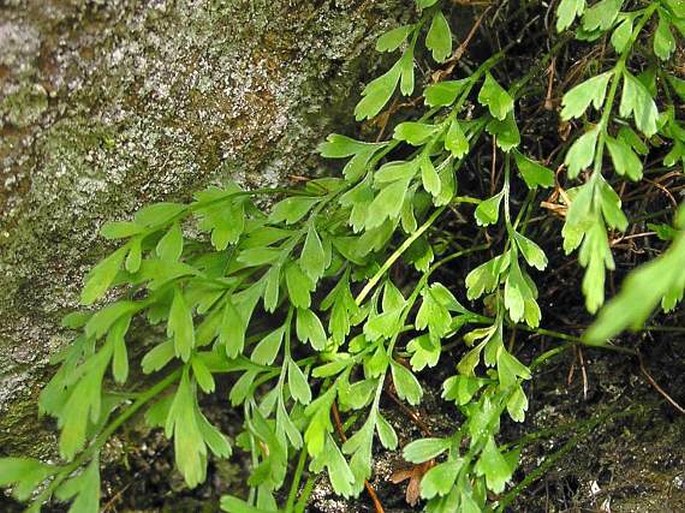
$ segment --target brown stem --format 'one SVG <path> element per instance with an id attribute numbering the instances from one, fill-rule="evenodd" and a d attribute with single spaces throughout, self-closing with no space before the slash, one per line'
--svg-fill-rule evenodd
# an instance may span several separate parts
<path id="1" fill-rule="evenodd" d="M 648 372 L 645 367 L 642 356 L 638 351 L 637 355 L 641 371 L 648 381 L 656 390 L 660 394 L 678 411 L 682 414 L 685 414 L 685 409 L 660 387 L 659 385 Z"/>

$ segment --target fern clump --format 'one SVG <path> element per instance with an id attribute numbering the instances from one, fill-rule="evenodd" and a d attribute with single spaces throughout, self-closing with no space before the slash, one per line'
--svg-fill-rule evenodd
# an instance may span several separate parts
<path id="1" fill-rule="evenodd" d="M 584 272 L 581 289 L 587 311 L 600 317 L 584 336 L 589 343 L 604 344 L 626 327 L 639 328 L 657 304 L 674 310 L 685 290 L 685 216 L 681 210 L 674 225 L 655 225 L 671 247 L 626 278 L 624 289 L 604 308 L 607 273 L 616 270 L 614 241 L 639 221 L 623 207 L 622 191 L 655 172 L 682 171 L 685 137 L 678 101 L 685 99 L 685 82 L 671 72 L 678 39 L 685 31 L 685 11 L 678 0 L 640 2 L 563 0 L 556 6 L 556 35 L 528 67 L 510 64 L 526 40 L 511 39 L 489 55 L 460 63 L 470 39 L 455 48 L 450 1 L 416 0 L 416 22 L 393 29 L 378 40 L 377 49 L 397 57 L 387 71 L 366 86 L 354 113 L 359 122 L 386 112 L 392 135 L 371 142 L 333 133 L 317 149 L 324 158 L 342 161 L 341 171 L 288 190 L 244 190 L 235 182 L 197 192 L 190 203 L 159 203 L 141 209 L 132 220 L 106 223 L 101 234 L 119 247 L 90 271 L 81 294 L 84 310 L 65 317 L 64 324 L 79 334 L 59 357 L 60 367 L 41 395 L 39 409 L 58 420 L 60 464 L 19 457 L 0 459 L 0 484 L 12 486 L 14 495 L 36 511 L 49 499 L 70 502 L 72 512 L 99 512 L 99 453 L 110 436 L 138 413 L 173 441 L 176 466 L 191 489 L 206 480 L 209 458 L 231 458 L 236 447 L 250 456 L 249 497 L 224 496 L 220 507 L 234 513 L 303 511 L 311 488 L 300 481 L 325 471 L 337 495 L 359 497 L 372 475 L 374 449 L 399 450 L 398 436 L 380 401 L 389 388 L 408 407 L 420 405 L 424 391 L 422 373 L 439 365 L 451 368 L 440 392 L 460 420 L 451 433 L 418 438 L 401 447 L 405 461 L 424 468 L 419 493 L 428 513 L 502 510 L 508 501 L 500 500 L 517 467 L 521 445 L 498 437 L 502 421 L 524 422 L 528 405 L 526 386 L 537 365 L 583 335 L 544 329 L 545 311 L 538 283 L 549 269 L 551 257 L 575 259 Z M 555 147 L 535 141 L 533 100 L 555 108 L 555 99 L 539 87 L 553 63 L 601 44 L 603 54 L 591 53 L 566 82 L 557 121 L 569 129 L 567 139 Z M 241 412 L 244 430 L 232 441 L 202 413 L 201 397 L 216 393 L 216 381 L 228 374 L 232 385 L 225 406 Z M 517 354 L 521 332 L 557 337 L 567 344 L 526 359 Z M 128 333 L 132 322 L 163 326 L 164 339 L 141 348 Z M 512 14 L 511 24 L 538 20 L 542 8 L 501 6 Z M 148 385 L 129 397 L 119 391 L 133 389 L 131 365 L 139 366 Z M 418 58 L 438 66 L 438 72 L 416 77 Z M 398 112 L 393 98 L 413 96 L 410 113 Z M 453 234 L 455 218 L 467 236 Z M 549 211 L 562 213 L 562 221 L 554 221 Z M 404 277 L 391 272 L 401 266 Z"/>

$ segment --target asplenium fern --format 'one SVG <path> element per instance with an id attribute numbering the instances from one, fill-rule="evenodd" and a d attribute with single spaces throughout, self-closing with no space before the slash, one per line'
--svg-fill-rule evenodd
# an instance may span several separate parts
<path id="1" fill-rule="evenodd" d="M 31 512 L 50 499 L 71 502 L 71 513 L 99 511 L 99 452 L 113 432 L 142 410 L 148 425 L 161 428 L 174 445 L 176 465 L 191 489 L 206 479 L 208 458 L 231 458 L 233 444 L 202 414 L 201 397 L 215 392 L 215 380 L 226 373 L 233 377 L 227 406 L 243 411 L 243 432 L 233 443 L 250 455 L 249 498 L 223 497 L 220 507 L 234 513 L 301 511 L 309 497 L 298 494 L 304 470 L 326 472 L 336 493 L 346 497 L 358 496 L 372 475 L 374 446 L 397 450 L 399 439 L 380 404 L 390 382 L 398 398 L 413 407 L 421 402 L 423 391 L 419 371 L 452 362 L 453 374 L 444 381 L 441 396 L 458 410 L 461 421 L 452 433 L 414 440 L 401 449 L 406 462 L 427 467 L 419 490 L 428 512 L 478 512 L 493 509 L 517 467 L 520 447 L 498 441 L 502 416 L 523 422 L 529 404 L 523 387 L 532 375 L 504 339 L 516 326 L 535 331 L 543 320 L 532 270 L 545 271 L 549 259 L 528 230 L 527 221 L 538 189 L 556 186 L 554 172 L 526 152 L 515 108 L 546 64 L 569 43 L 562 39 L 534 68 L 508 87 L 496 71 L 506 58 L 507 47 L 462 76 L 428 85 L 422 95 L 427 111 L 395 125 L 391 139 L 371 143 L 332 133 L 318 148 L 323 157 L 346 160 L 340 176 L 310 180 L 302 189 L 243 191 L 236 183 L 199 192 L 189 204 L 161 203 L 144 208 L 130 221 L 106 223 L 101 234 L 121 245 L 89 273 L 81 297 L 84 307 L 112 298 L 102 307 L 66 316 L 64 323 L 81 333 L 59 357 L 61 367 L 41 394 L 40 410 L 58 419 L 62 464 L 49 465 L 25 457 L 0 459 L 0 484 L 12 486 L 18 500 L 32 500 Z M 637 75 L 629 70 L 630 58 L 669 60 L 675 47 L 673 32 L 685 30 L 685 14 L 679 1 L 650 2 L 623 12 L 621 1 L 603 0 L 589 8 L 583 0 L 561 0 L 557 10 L 557 29 L 566 30 L 580 17 L 576 38 L 586 42 L 609 36 L 616 62 L 574 86 L 562 98 L 561 120 L 580 120 L 579 133 L 563 156 L 568 178 L 584 182 L 562 193 L 568 205 L 562 232 L 567 254 L 579 248 L 579 262 L 586 270 L 583 288 L 588 309 L 594 313 L 604 302 L 605 271 L 615 268 L 608 230 L 625 230 L 629 222 L 605 167 L 605 148 L 615 173 L 637 182 L 645 172 L 641 157 L 650 151 L 650 137 L 673 141 L 663 165 L 674 166 L 684 157 L 685 133 L 672 106 L 659 114 L 657 91 L 685 97 L 684 82 L 653 65 Z M 378 40 L 378 51 L 402 53 L 390 70 L 367 85 L 354 113 L 359 121 L 379 115 L 397 92 L 411 96 L 415 88 L 415 59 L 421 38 L 436 63 L 451 58 L 453 38 L 441 1 L 417 0 L 418 22 L 389 31 Z M 501 161 L 502 183 L 494 182 L 491 197 L 458 196 L 461 168 L 486 140 L 494 141 L 493 169 Z M 439 241 L 439 223 L 475 204 L 471 226 L 502 230 L 496 238 L 461 249 Z M 683 266 L 680 234 L 669 252 L 630 279 L 615 305 L 623 305 L 644 287 L 643 282 L 665 267 Z M 466 273 L 465 286 L 441 279 L 441 269 L 468 254 L 481 262 Z M 143 348 L 128 334 L 131 322 L 165 326 L 165 336 Z M 664 296 L 670 308 L 682 297 L 682 271 L 675 281 L 662 279 L 649 308 Z M 588 336 L 598 343 L 625 326 L 608 313 Z M 109 390 L 134 389 L 129 365 L 139 361 L 148 387 L 129 396 Z M 417 279 L 397 280 L 389 271 L 400 262 L 413 269 Z M 283 198 L 265 211 L 253 199 L 276 194 Z M 335 423 L 333 410 L 352 420 L 345 435 Z M 512 201 L 514 188 L 529 190 L 525 201 Z M 461 350 L 445 351 L 446 342 L 457 342 Z M 650 54 L 644 47 L 645 37 L 653 41 Z M 468 309 L 458 297 L 472 301 Z"/>

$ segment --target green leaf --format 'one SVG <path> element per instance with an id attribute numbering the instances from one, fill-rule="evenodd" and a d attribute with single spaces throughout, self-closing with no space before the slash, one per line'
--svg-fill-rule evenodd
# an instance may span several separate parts
<path id="1" fill-rule="evenodd" d="M 381 187 L 386 183 L 393 182 L 400 180 L 410 180 L 416 175 L 418 162 L 415 159 L 410 161 L 392 161 L 384 164 L 378 169 L 374 175 L 374 185 Z"/>
<path id="2" fill-rule="evenodd" d="M 124 221 L 109 221 L 104 224 L 100 230 L 100 234 L 107 239 L 111 240 L 115 239 L 126 238 L 139 234 L 145 231 L 144 227 L 136 223 Z"/>
<path id="3" fill-rule="evenodd" d="M 74 329 L 78 329 L 84 326 L 92 316 L 91 312 L 75 311 L 77 312 L 72 312 L 64 316 L 61 321 L 61 326 L 65 328 Z"/>
<path id="4" fill-rule="evenodd" d="M 275 311 L 278 305 L 281 275 L 281 265 L 272 265 L 263 278 L 264 282 L 264 289 L 263 302 L 265 310 L 270 313 Z"/>
<path id="5" fill-rule="evenodd" d="M 140 225 L 147 227 L 156 227 L 165 225 L 170 221 L 186 211 L 187 206 L 182 204 L 166 202 L 159 203 L 147 206 L 138 211 L 135 215 L 135 222 Z"/>
<path id="6" fill-rule="evenodd" d="M 304 438 L 309 455 L 313 457 L 317 457 L 323 452 L 328 435 L 333 429 L 330 417 L 330 410 L 336 397 L 336 387 L 331 387 L 306 407 L 305 414 L 311 419 L 305 431 Z"/>
<path id="7" fill-rule="evenodd" d="M 640 160 L 627 143 L 620 139 L 615 139 L 607 135 L 605 141 L 607 147 L 616 171 L 619 175 L 623 176 L 627 175 L 632 181 L 638 181 L 642 178 L 643 170 L 642 162 Z"/>
<path id="8" fill-rule="evenodd" d="M 656 31 L 654 35 L 653 46 L 654 54 L 662 60 L 664 61 L 668 60 L 676 49 L 676 41 L 670 29 L 670 24 L 660 11 L 659 16 L 659 20 Z"/>
<path id="9" fill-rule="evenodd" d="M 183 251 L 183 235 L 179 224 L 175 222 L 164 236 L 158 243 L 156 247 L 156 252 L 160 259 L 164 261 L 177 261 L 180 257 Z"/>
<path id="10" fill-rule="evenodd" d="M 243 404 L 252 391 L 252 387 L 258 374 L 257 371 L 252 370 L 244 373 L 234 384 L 229 394 L 229 399 L 232 406 L 236 406 Z"/>
<path id="11" fill-rule="evenodd" d="M 525 420 L 525 414 L 528 408 L 528 400 L 520 385 L 516 385 L 514 391 L 507 401 L 507 410 L 513 421 L 522 422 Z"/>
<path id="12" fill-rule="evenodd" d="M 129 364 L 126 344 L 124 338 L 130 324 L 131 316 L 122 316 L 114 323 L 107 335 L 107 343 L 112 345 L 113 351 L 112 368 L 112 372 L 115 382 L 119 384 L 123 384 L 127 380 L 129 371 Z"/>
<path id="13" fill-rule="evenodd" d="M 517 167 L 521 175 L 529 189 L 535 189 L 539 186 L 546 187 L 552 187 L 554 184 L 554 175 L 553 171 L 535 161 L 528 158 L 515 149 L 513 152 Z"/>
<path id="14" fill-rule="evenodd" d="M 438 456 L 447 450 L 451 446 L 452 442 L 449 438 L 422 438 L 411 442 L 404 447 L 403 452 L 403 457 L 407 462 L 418 464 L 432 459 Z"/>
<path id="15" fill-rule="evenodd" d="M 400 91 L 403 95 L 407 96 L 413 93 L 415 83 L 414 70 L 413 47 L 410 46 L 404 53 L 398 63 L 400 66 L 401 71 L 400 86 Z"/>
<path id="16" fill-rule="evenodd" d="M 283 394 L 279 394 L 277 401 L 276 418 L 276 432 L 279 437 L 286 436 L 293 448 L 298 449 L 302 448 L 303 444 L 303 440 L 299 430 L 288 413 L 285 407 L 285 403 L 283 398 Z"/>
<path id="17" fill-rule="evenodd" d="M 468 153 L 469 149 L 469 143 L 458 121 L 455 118 L 451 123 L 445 135 L 444 145 L 446 150 L 450 151 L 454 156 L 455 158 L 460 159 Z"/>
<path id="18" fill-rule="evenodd" d="M 474 396 L 487 382 L 485 379 L 472 376 L 462 375 L 456 375 L 447 379 L 443 384 L 442 398 L 448 400 L 454 401 L 457 405 L 462 406 L 468 404 Z"/>
<path id="19" fill-rule="evenodd" d="M 508 275 L 505 281 L 504 294 L 504 303 L 511 319 L 515 323 L 520 321 L 524 318 L 525 306 L 525 301 L 529 295 L 529 290 L 525 282 L 516 258 L 512 257 Z"/>
<path id="20" fill-rule="evenodd" d="M 685 4 L 680 0 L 665 0 L 665 3 L 676 18 L 685 19 Z"/>
<path id="21" fill-rule="evenodd" d="M 284 274 L 290 300 L 293 306 L 297 308 L 309 308 L 311 303 L 311 293 L 315 288 L 315 286 L 309 277 L 302 270 L 299 264 L 291 262 L 286 265 Z"/>
<path id="22" fill-rule="evenodd" d="M 424 9 L 429 7 L 435 4 L 439 0 L 416 0 L 416 3 L 419 8 L 423 8 Z"/>
<path id="23" fill-rule="evenodd" d="M 320 154 L 324 157 L 337 159 L 350 157 L 357 154 L 372 153 L 386 145 L 383 143 L 370 143 L 356 140 L 340 134 L 333 133 L 328 135 L 325 142 L 321 143 L 317 148 Z"/>
<path id="24" fill-rule="evenodd" d="M 102 297 L 108 289 L 114 280 L 125 258 L 128 249 L 125 245 L 114 252 L 99 263 L 89 272 L 83 289 L 81 293 L 81 303 L 85 305 L 89 305 Z"/>
<path id="25" fill-rule="evenodd" d="M 456 191 L 455 171 L 449 160 L 438 167 L 438 173 L 440 177 L 441 184 L 440 193 L 434 200 L 434 204 L 437 206 L 441 206 L 449 204 L 452 200 Z"/>
<path id="26" fill-rule="evenodd" d="M 597 125 L 578 138 L 572 145 L 568 151 L 564 161 L 567 166 L 569 178 L 574 179 L 579 175 L 580 171 L 589 167 L 594 160 L 596 144 L 599 132 L 599 126 Z"/>
<path id="27" fill-rule="evenodd" d="M 389 450 L 396 450 L 398 443 L 398 439 L 395 430 L 379 412 L 376 417 L 376 431 L 383 447 Z"/>
<path id="28" fill-rule="evenodd" d="M 58 469 L 31 458 L 22 458 L 11 457 L 7 458 L 0 458 L 0 486 L 4 487 L 13 486 L 13 495 L 20 501 L 26 501 L 31 497 L 32 493 L 44 480 Z"/>
<path id="29" fill-rule="evenodd" d="M 174 296 L 169 313 L 167 325 L 167 335 L 173 337 L 175 354 L 184 361 L 188 361 L 190 357 L 191 352 L 195 345 L 195 332 L 191 310 L 186 303 L 183 294 L 180 289 L 176 288 L 174 292 Z"/>
<path id="30" fill-rule="evenodd" d="M 322 324 L 319 318 L 313 311 L 306 309 L 297 309 L 296 332 L 298 339 L 305 343 L 309 342 L 314 350 L 321 351 L 325 349 L 327 341 L 326 333 Z"/>
<path id="31" fill-rule="evenodd" d="M 198 422 L 196 398 L 187 370 L 183 374 L 170 409 L 165 426 L 165 433 L 168 438 L 174 437 L 174 448 L 176 465 L 190 488 L 193 488 L 205 480 L 206 475 L 207 451 L 202 431 Z"/>
<path id="32" fill-rule="evenodd" d="M 411 405 L 416 405 L 420 403 L 423 393 L 423 391 L 419 382 L 413 374 L 412 372 L 402 365 L 391 360 L 391 372 L 396 391 L 399 398 L 405 400 Z"/>
<path id="33" fill-rule="evenodd" d="M 362 92 L 362 99 L 357 105 L 354 112 L 356 121 L 360 121 L 375 117 L 382 109 L 392 96 L 399 81 L 402 70 L 402 61 L 398 60 L 390 70 L 381 76 L 369 83 Z"/>
<path id="34" fill-rule="evenodd" d="M 399 216 L 409 185 L 409 181 L 405 180 L 399 180 L 384 186 L 369 206 L 365 223 L 367 229 L 377 227 L 381 225 L 385 219 L 395 219 Z"/>
<path id="35" fill-rule="evenodd" d="M 595 222 L 596 218 L 593 208 L 594 187 L 592 183 L 587 184 L 568 190 L 567 193 L 571 201 L 567 212 L 565 224 L 562 230 L 562 234 L 564 241 L 563 247 L 566 254 L 568 255 L 579 246 L 586 233 Z"/>
<path id="36" fill-rule="evenodd" d="M 530 370 L 509 352 L 505 350 L 501 350 L 497 357 L 497 368 L 500 384 L 505 389 L 518 384 L 518 378 L 525 379 L 530 379 L 531 375 Z"/>
<path id="37" fill-rule="evenodd" d="M 536 243 L 515 231 L 514 234 L 514 239 L 517 245 L 529 266 L 531 266 L 541 271 L 546 268 L 548 261 L 544 252 Z"/>
<path id="38" fill-rule="evenodd" d="M 591 103 L 597 111 L 602 107 L 606 94 L 607 87 L 610 79 L 613 75 L 613 72 L 606 72 L 593 77 L 574 87 L 563 96 L 561 116 L 562 120 L 568 120 L 581 117 L 585 112 Z"/>
<path id="39" fill-rule="evenodd" d="M 487 72 L 483 85 L 478 95 L 478 100 L 481 105 L 487 106 L 492 116 L 501 121 L 507 117 L 507 114 L 513 110 L 514 104 L 513 98 L 498 84 L 489 72 Z"/>
<path id="40" fill-rule="evenodd" d="M 450 106 L 455 102 L 458 95 L 466 88 L 470 81 L 470 79 L 466 79 L 442 81 L 428 86 L 424 91 L 425 104 L 431 107 L 446 106 Z"/>
<path id="41" fill-rule="evenodd" d="M 685 233 L 681 227 L 676 238 L 669 248 L 658 257 L 641 266 L 629 274 L 622 284 L 620 292 L 600 311 L 597 319 L 584 335 L 584 339 L 591 344 L 603 344 L 622 331 L 629 328 L 634 330 L 640 328 L 658 304 L 674 287 L 680 296 L 685 288 L 685 276 L 682 271 L 685 267 Z M 682 206 L 681 211 L 685 210 Z"/>
<path id="42" fill-rule="evenodd" d="M 175 354 L 174 345 L 172 340 L 168 340 L 156 346 L 147 353 L 142 360 L 141 365 L 144 374 L 150 374 L 160 370 L 169 363 Z"/>
<path id="43" fill-rule="evenodd" d="M 140 305 L 131 301 L 118 301 L 108 305 L 91 316 L 85 326 L 84 331 L 86 336 L 98 339 L 105 335 L 116 321 L 123 316 L 130 316 L 140 308 Z"/>
<path id="44" fill-rule="evenodd" d="M 598 182 L 599 202 L 605 220 L 610 227 L 623 231 L 627 229 L 628 225 L 628 221 L 621 209 L 621 201 L 619 196 L 609 184 L 602 178 Z"/>
<path id="45" fill-rule="evenodd" d="M 649 148 L 635 131 L 631 128 L 627 126 L 624 126 L 619 129 L 617 140 L 618 139 L 629 145 L 634 151 L 640 155 L 645 156 L 649 153 Z"/>
<path id="46" fill-rule="evenodd" d="M 685 80 L 681 79 L 669 74 L 667 78 L 670 84 L 674 91 L 683 102 L 685 102 Z"/>
<path id="47" fill-rule="evenodd" d="M 624 71 L 624 78 L 622 94 L 619 108 L 619 112 L 622 117 L 626 118 L 633 114 L 634 120 L 637 127 L 640 131 L 648 137 L 653 136 L 657 131 L 657 127 L 658 111 L 655 103 L 646 87 L 635 77 L 627 71 Z"/>
<path id="48" fill-rule="evenodd" d="M 315 283 L 322 277 L 328 264 L 322 242 L 312 222 L 309 227 L 305 241 L 302 250 L 299 262 L 302 269 L 308 276 Z"/>
<path id="49" fill-rule="evenodd" d="M 89 358 L 79 369 L 82 373 L 82 377 L 69 391 L 69 396 L 59 416 L 58 425 L 61 429 L 59 445 L 61 455 L 70 462 L 78 451 L 82 449 L 85 444 L 89 423 L 96 423 L 100 418 L 102 402 L 102 396 L 101 391 L 103 378 L 112 354 L 111 346 L 105 345 L 99 352 Z"/>
<path id="50" fill-rule="evenodd" d="M 425 123 L 408 121 L 410 122 L 402 122 L 395 127 L 393 134 L 393 138 L 400 141 L 405 141 L 414 146 L 419 146 L 425 144 L 436 132 L 438 128 L 434 125 Z"/>
<path id="51" fill-rule="evenodd" d="M 229 298 L 224 307 L 221 323 L 218 334 L 219 338 L 219 343 L 225 347 L 226 355 L 230 358 L 235 358 L 241 354 L 244 347 L 246 324 L 247 323 L 231 300 Z"/>
<path id="52" fill-rule="evenodd" d="M 622 54 L 625 50 L 633 34 L 633 22 L 634 18 L 631 16 L 626 16 L 616 27 L 611 37 L 610 41 L 617 53 Z"/>
<path id="53" fill-rule="evenodd" d="M 313 377 L 328 377 L 339 374 L 342 371 L 354 363 L 348 358 L 343 359 L 335 360 L 325 364 L 319 366 L 313 369 L 312 374 Z"/>
<path id="54" fill-rule="evenodd" d="M 388 52 L 396 50 L 404 42 L 408 36 L 414 29 L 414 25 L 404 25 L 391 30 L 380 36 L 376 42 L 376 50 L 379 52 Z"/>
<path id="55" fill-rule="evenodd" d="M 419 162 L 420 164 L 422 184 L 425 190 L 436 198 L 439 194 L 441 189 L 441 183 L 440 178 L 435 168 L 429 155 L 423 153 L 420 158 Z"/>
<path id="56" fill-rule="evenodd" d="M 499 276 L 508 269 L 510 262 L 509 251 L 488 261 L 472 270 L 466 277 L 467 294 L 467 298 L 471 300 L 479 298 L 486 292 L 492 292 L 499 283 Z"/>
<path id="57" fill-rule="evenodd" d="M 312 398 L 311 391 L 306 376 L 295 362 L 289 359 L 288 366 L 288 383 L 291 395 L 295 400 L 304 405 L 310 404 Z"/>
<path id="58" fill-rule="evenodd" d="M 431 368 L 438 364 L 441 354 L 441 346 L 438 340 L 433 341 L 429 334 L 425 334 L 411 340 L 407 345 L 407 351 L 412 354 L 410 361 L 411 366 L 414 371 L 421 371 L 427 366 Z"/>
<path id="59" fill-rule="evenodd" d="M 287 224 L 293 224 L 302 219 L 320 199 L 315 197 L 303 196 L 291 196 L 279 202 L 274 206 L 269 217 L 270 223 L 279 223 L 284 222 Z"/>
<path id="60" fill-rule="evenodd" d="M 504 489 L 507 482 L 511 477 L 513 473 L 513 469 L 498 449 L 492 436 L 490 436 L 474 468 L 478 476 L 485 476 L 488 489 L 496 493 L 501 493 Z"/>
<path id="61" fill-rule="evenodd" d="M 512 109 L 503 121 L 497 119 L 493 119 L 486 125 L 486 131 L 490 134 L 496 137 L 497 146 L 504 152 L 508 152 L 519 145 L 521 141 L 520 135 Z"/>
<path id="62" fill-rule="evenodd" d="M 378 387 L 378 380 L 373 378 L 368 378 L 351 384 L 344 378 L 347 374 L 343 374 L 338 381 L 338 395 L 340 408 L 344 411 L 355 410 L 359 410 L 365 407 L 371 402 Z"/>
<path id="63" fill-rule="evenodd" d="M 353 496 L 354 492 L 353 485 L 355 481 L 355 477 L 351 469 L 337 445 L 329 434 L 326 443 L 326 460 L 325 464 L 328 470 L 328 474 L 332 485 L 335 492 L 345 497 Z"/>
<path id="64" fill-rule="evenodd" d="M 418 229 L 418 224 L 415 213 L 415 205 L 413 201 L 414 195 L 414 190 L 410 190 L 402 206 L 400 216 L 401 226 L 405 233 L 410 234 L 414 233 Z"/>
<path id="65" fill-rule="evenodd" d="M 193 371 L 194 378 L 202 390 L 204 392 L 208 394 L 214 392 L 215 388 L 215 382 L 212 374 L 202 359 L 194 356 L 191 360 L 191 364 Z"/>
<path id="66" fill-rule="evenodd" d="M 65 501 L 69 499 L 74 498 L 70 507 L 67 513 L 98 513 L 100 510 L 100 484 L 99 458 L 95 457 L 81 474 L 71 478 L 60 486 L 55 493 L 58 499 Z"/>
<path id="67" fill-rule="evenodd" d="M 428 32 L 426 38 L 426 46 L 432 53 L 433 59 L 437 62 L 443 62 L 452 54 L 452 36 L 449 23 L 440 9 L 434 15 Z"/>
<path id="68" fill-rule="evenodd" d="M 451 331 L 451 324 L 452 318 L 446 306 L 437 299 L 430 289 L 425 289 L 422 291 L 423 301 L 417 313 L 415 324 L 417 330 L 422 330 L 428 327 L 432 340 L 438 340 Z"/>
<path id="69" fill-rule="evenodd" d="M 140 268 L 142 260 L 142 237 L 136 237 L 130 241 L 130 248 L 127 256 L 125 262 L 125 267 L 128 272 L 132 273 L 136 273 Z"/>
<path id="70" fill-rule="evenodd" d="M 258 364 L 262 365 L 269 366 L 273 363 L 277 356 L 282 344 L 285 331 L 285 327 L 281 327 L 273 331 L 264 337 L 255 347 L 251 355 L 251 360 Z"/>
<path id="71" fill-rule="evenodd" d="M 480 202 L 475 210 L 474 215 L 476 221 L 479 226 L 487 226 L 491 224 L 496 224 L 498 221 L 501 202 L 504 196 L 504 191 L 500 191 L 498 194 L 486 200 Z"/>
<path id="72" fill-rule="evenodd" d="M 606 269 L 614 270 L 615 265 L 608 242 L 605 224 L 598 219 L 586 232 L 579 254 L 579 263 L 587 269 L 582 284 L 582 290 L 586 299 L 586 307 L 590 313 L 595 313 L 604 302 L 604 294 Z"/>
<path id="73" fill-rule="evenodd" d="M 198 227 L 203 231 L 211 231 L 211 242 L 216 250 L 223 251 L 228 245 L 237 243 L 245 227 L 245 220 L 244 201 L 234 196 L 241 190 L 236 186 L 232 184 L 226 189 L 211 187 L 196 194 L 197 206 L 196 214 L 199 219 Z"/>
<path id="74" fill-rule="evenodd" d="M 562 32 L 571 26 L 576 17 L 581 16 L 585 10 L 586 4 L 585 0 L 561 0 L 557 8 L 557 19 L 556 28 L 558 32 Z"/>
<path id="75" fill-rule="evenodd" d="M 431 499 L 437 496 L 445 496 L 452 490 L 458 475 L 464 464 L 463 458 L 456 458 L 439 464 L 430 469 L 423 477 L 420 484 L 421 490 L 421 497 L 425 499 Z"/>
<path id="76" fill-rule="evenodd" d="M 601 31 L 603 32 L 608 30 L 613 26 L 624 0 L 602 0 L 585 11 L 582 21 L 583 29 L 588 32 Z"/>
<path id="77" fill-rule="evenodd" d="M 662 224 L 647 223 L 647 229 L 654 231 L 659 239 L 665 241 L 671 241 L 675 239 L 679 231 L 667 224 L 661 223 Z"/>

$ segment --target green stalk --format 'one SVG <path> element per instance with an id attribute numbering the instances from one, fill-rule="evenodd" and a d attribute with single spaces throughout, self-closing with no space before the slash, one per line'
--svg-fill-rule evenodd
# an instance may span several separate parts
<path id="1" fill-rule="evenodd" d="M 384 263 L 381 267 L 367 283 L 356 297 L 355 302 L 358 306 L 361 305 L 366 297 L 390 268 L 415 241 L 430 227 L 440 214 L 445 210 L 446 206 L 442 206 L 434 211 L 428 219 L 409 237 L 398 247 Z"/>
<path id="2" fill-rule="evenodd" d="M 297 465 L 289 493 L 285 509 L 285 513 L 293 513 L 296 498 L 307 457 L 307 451 L 303 448 L 300 452 L 300 456 Z"/>
<path id="3" fill-rule="evenodd" d="M 91 459 L 106 443 L 113 434 L 120 427 L 144 406 L 148 402 L 156 398 L 167 388 L 177 381 L 181 375 L 182 369 L 179 368 L 158 382 L 146 391 L 140 393 L 138 399 L 125 410 L 101 432 L 95 439 L 92 444 L 79 454 L 73 461 L 62 468 L 44 490 L 32 501 L 32 505 L 39 504 L 43 504 L 49 500 L 55 491 L 63 481 L 70 477 L 73 473 Z"/>

